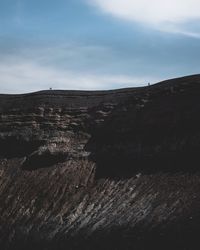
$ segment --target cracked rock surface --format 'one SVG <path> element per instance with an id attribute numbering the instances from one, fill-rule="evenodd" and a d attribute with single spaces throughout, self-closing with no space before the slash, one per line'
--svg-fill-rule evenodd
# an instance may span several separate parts
<path id="1" fill-rule="evenodd" d="M 137 250 L 162 249 L 191 250 L 200 248 L 200 111 L 200 75 L 170 80 L 146 87 L 106 91 L 45 91 L 21 95 L 0 95 L 0 249 L 7 250 L 54 250 L 65 249 L 78 250 L 101 249 L 116 250 L 133 249 Z"/>

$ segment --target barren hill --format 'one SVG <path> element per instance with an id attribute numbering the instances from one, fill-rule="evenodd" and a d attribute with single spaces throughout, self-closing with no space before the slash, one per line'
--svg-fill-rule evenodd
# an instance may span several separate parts
<path id="1" fill-rule="evenodd" d="M 200 74 L 162 82 L 148 87 L 103 91 L 56 91 L 52 90 L 20 95 L 0 95 L 0 249 L 10 250 L 27 249 L 36 250 L 83 249 L 134 250 L 159 249 L 187 249 L 191 250 L 200 248 L 199 238 L 200 234 L 200 116 Z"/>

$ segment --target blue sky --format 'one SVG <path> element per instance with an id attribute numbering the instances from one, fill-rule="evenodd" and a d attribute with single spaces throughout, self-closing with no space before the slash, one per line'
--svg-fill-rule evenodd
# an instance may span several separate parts
<path id="1" fill-rule="evenodd" d="M 157 0 L 49 0 L 0 0 L 0 93 L 21 93 L 51 88 L 58 89 L 110 89 L 145 85 L 149 82 L 154 83 L 164 79 L 193 74 L 200 73 L 200 15 L 199 11 L 200 4 L 199 0 L 169 0 L 165 2 Z"/>

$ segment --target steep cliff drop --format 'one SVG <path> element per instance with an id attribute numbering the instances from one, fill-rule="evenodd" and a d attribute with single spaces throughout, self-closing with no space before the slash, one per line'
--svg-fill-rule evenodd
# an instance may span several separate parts
<path id="1" fill-rule="evenodd" d="M 200 249 L 200 112 L 200 74 L 162 82 L 148 87 L 96 92 L 82 91 L 57 91 L 53 90 L 21 95 L 0 95 L 0 249 L 5 250 L 69 250 L 123 250 L 131 249 L 140 250 L 154 249 L 159 250 L 189 250 Z"/>

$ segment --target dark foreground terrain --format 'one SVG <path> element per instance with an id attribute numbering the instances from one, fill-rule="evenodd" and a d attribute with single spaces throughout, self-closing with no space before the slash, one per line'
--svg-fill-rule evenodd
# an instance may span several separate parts
<path id="1" fill-rule="evenodd" d="M 65 250 L 135 250 L 189 250 L 200 249 L 200 75 L 196 75 L 162 82 L 148 87 L 96 92 L 64 91 L 45 91 L 22 95 L 0 95 L 0 249 L 5 250 Z"/>

